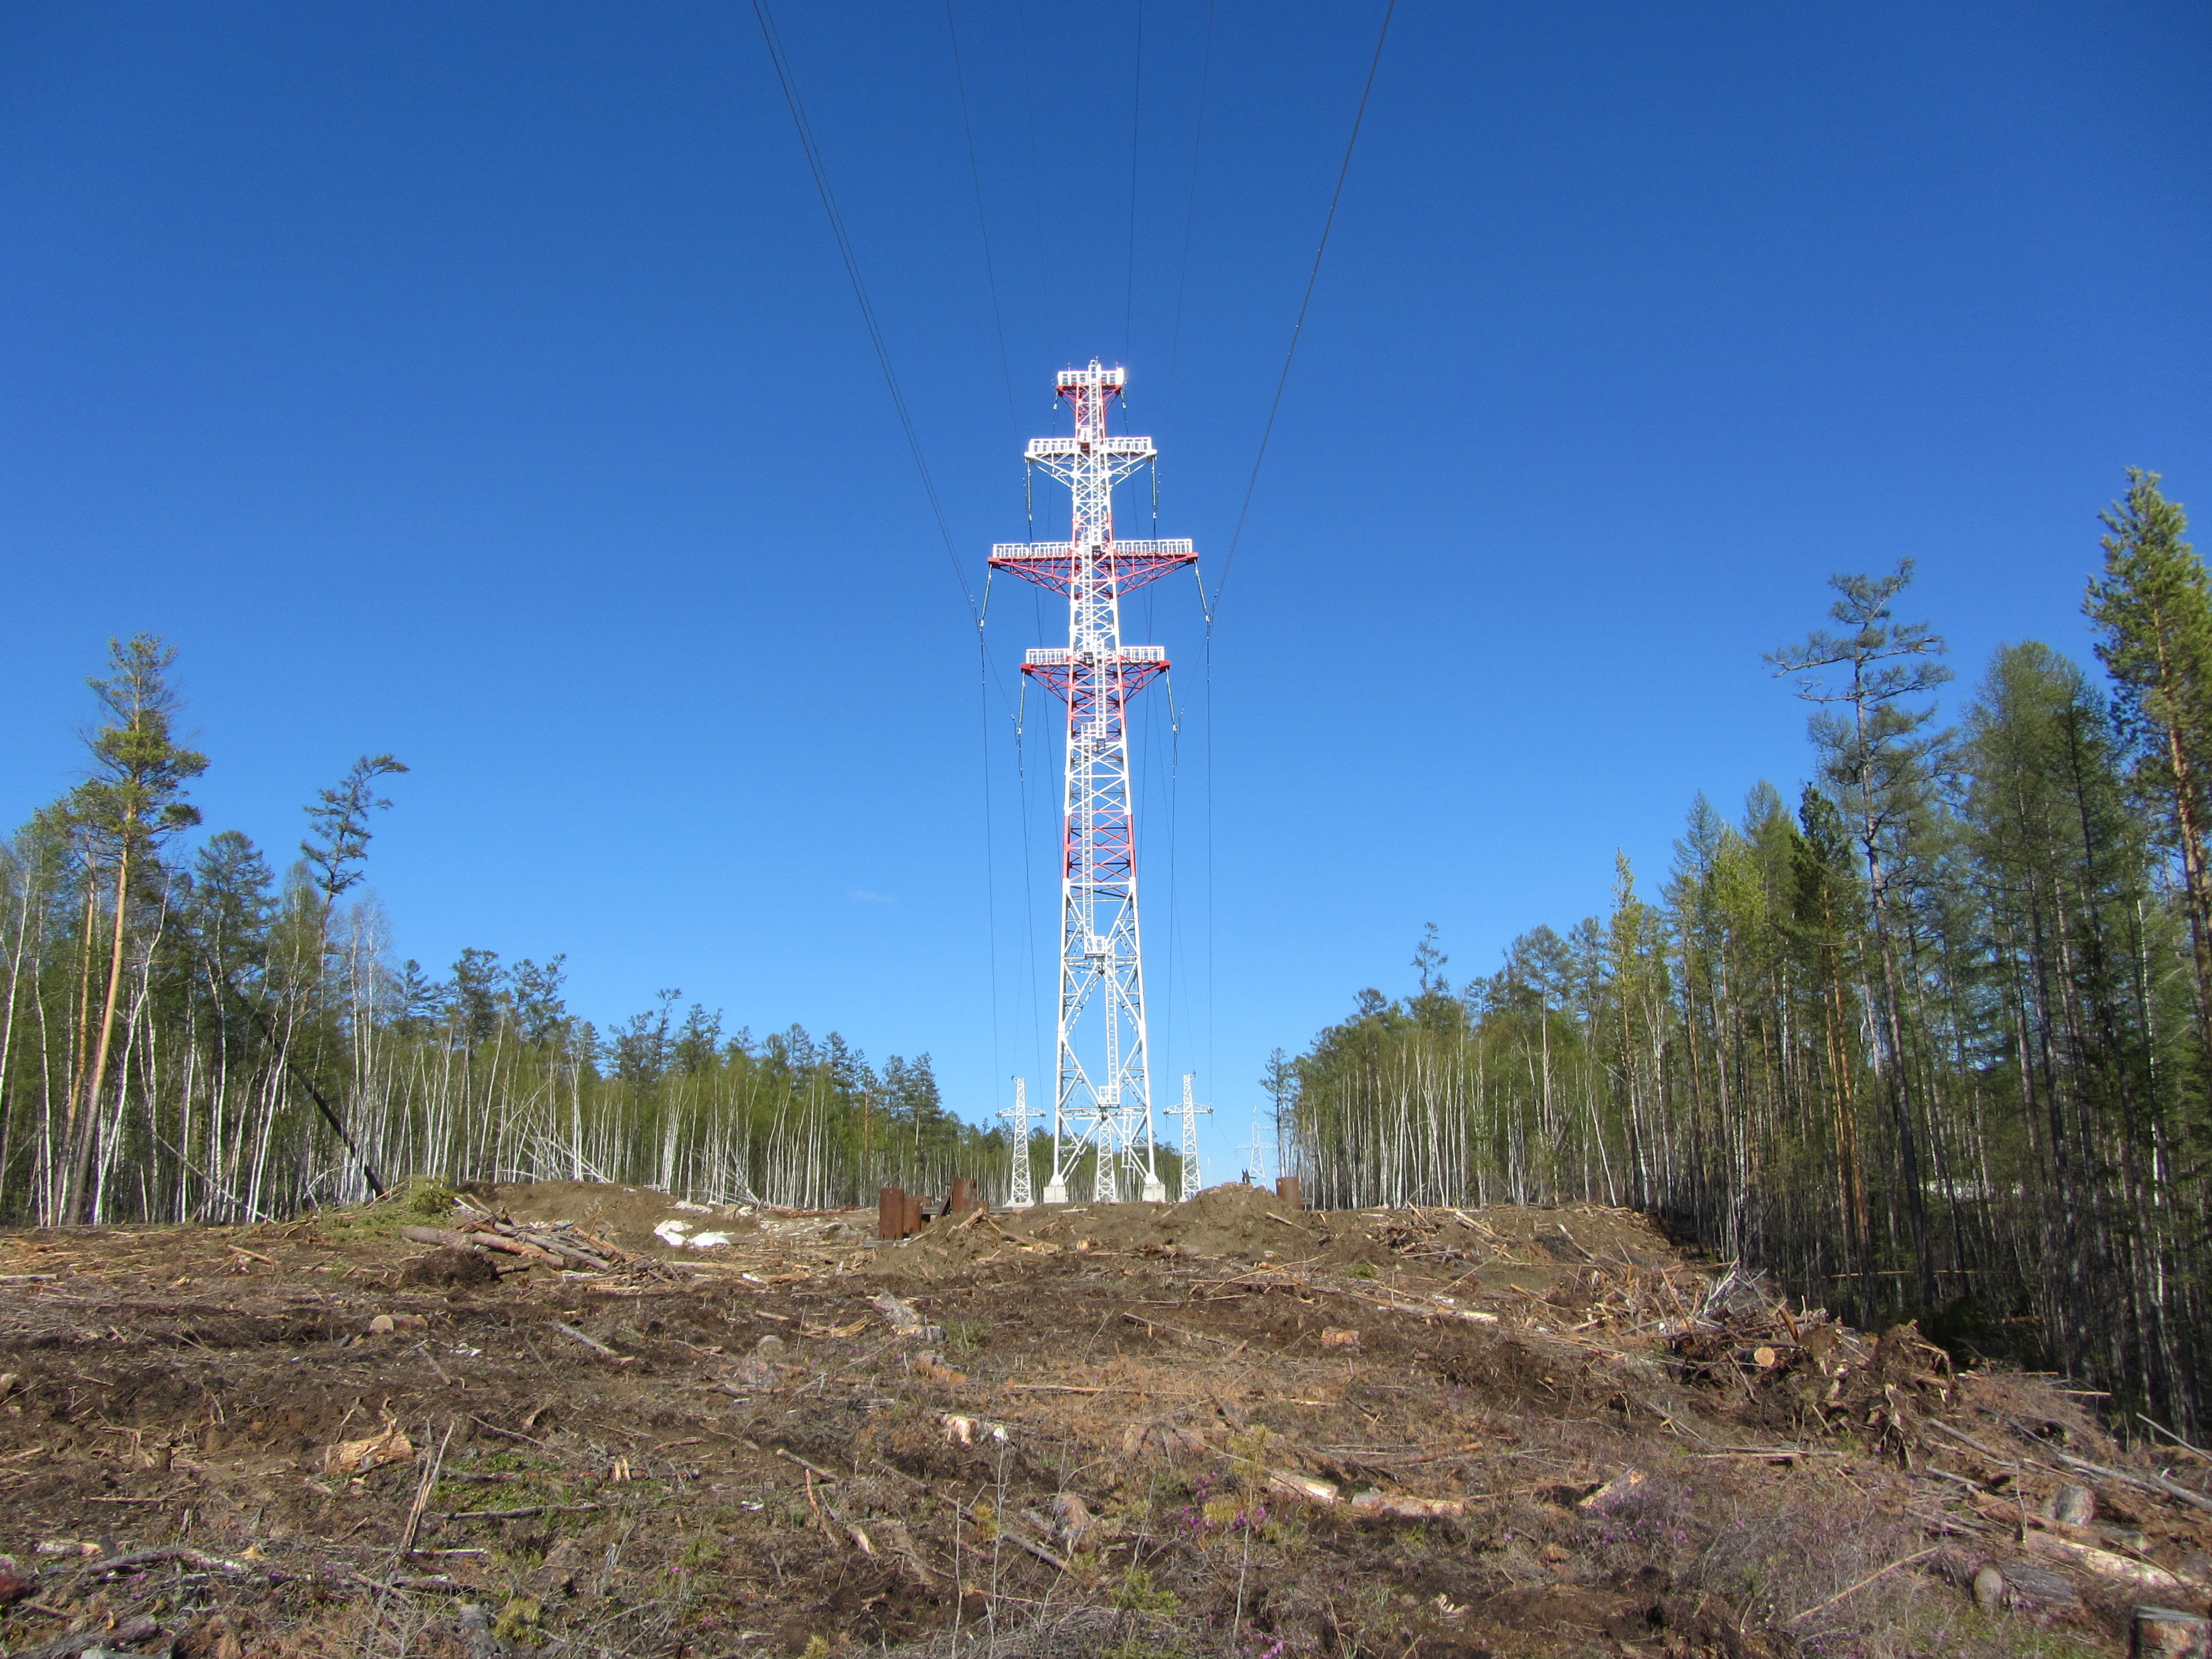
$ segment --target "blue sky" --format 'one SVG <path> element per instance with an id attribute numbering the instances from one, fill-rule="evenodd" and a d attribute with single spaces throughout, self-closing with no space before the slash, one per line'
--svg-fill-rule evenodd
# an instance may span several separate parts
<path id="1" fill-rule="evenodd" d="M 1048 709 L 1014 751 L 1013 663 L 1060 626 L 1026 590 L 992 592 L 990 684 L 748 6 L 657 5 L 10 6 L 0 17 L 0 290 L 1 812 L 15 821 L 68 786 L 106 636 L 145 629 L 173 640 L 204 749 L 206 821 L 289 848 L 302 801 L 364 750 L 406 759 L 371 867 L 401 954 L 440 965 L 467 945 L 569 962 L 576 1006 L 605 1023 L 675 986 L 740 1024 L 838 1029 L 874 1056 L 931 1051 L 955 1107 L 975 1115 L 1048 1066 L 1057 754 Z M 1179 582 L 1130 607 L 1128 637 L 1170 647 L 1175 690 L 1149 692 L 1139 763 L 1158 1092 L 1197 1070 L 1214 1174 L 1231 1174 L 1267 1051 L 1299 1046 L 1368 983 L 1401 991 L 1421 924 L 1439 924 L 1455 976 L 1490 969 L 1515 933 L 1601 908 L 1619 848 L 1656 883 L 1695 791 L 1729 809 L 1762 777 L 1792 792 L 1806 765 L 1801 712 L 1759 656 L 1818 622 L 1828 573 L 1920 561 L 1914 605 L 1950 637 L 1964 688 L 1998 641 L 2037 636 L 2078 654 L 2097 511 L 2137 464 L 2208 511 L 2212 22 L 2185 5 L 1469 6 L 1402 0 L 1205 671 L 1195 592 Z M 1130 365 L 1129 427 L 1161 441 L 1161 532 L 1192 536 L 1218 577 L 1371 52 L 1381 6 L 956 1 L 989 264 L 941 4 L 783 3 L 778 20 L 971 583 L 993 540 L 1024 536 L 1020 441 L 1055 429 L 1051 375 L 1094 355 Z M 1039 488 L 1040 535 L 1064 522 L 1065 494 Z"/>

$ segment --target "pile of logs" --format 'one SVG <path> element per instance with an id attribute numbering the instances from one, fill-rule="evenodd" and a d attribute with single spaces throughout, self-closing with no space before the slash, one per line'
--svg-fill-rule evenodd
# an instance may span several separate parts
<path id="1" fill-rule="evenodd" d="M 464 1202 L 460 1206 L 466 1218 L 453 1228 L 408 1224 L 400 1232 L 409 1241 L 452 1249 L 488 1251 L 571 1271 L 615 1273 L 653 1267 L 653 1259 L 630 1251 L 566 1221 L 542 1224 L 518 1223 L 479 1211 Z"/>

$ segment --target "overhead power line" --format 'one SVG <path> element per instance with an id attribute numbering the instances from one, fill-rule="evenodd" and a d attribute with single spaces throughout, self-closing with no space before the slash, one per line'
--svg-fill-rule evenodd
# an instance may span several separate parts
<path id="1" fill-rule="evenodd" d="M 1163 411 L 1171 419 L 1175 399 L 1200 170 L 1216 16 L 1216 0 L 1209 0 L 1188 191 L 1166 395 Z"/>
<path id="2" fill-rule="evenodd" d="M 978 221 L 1010 419 L 1018 435 L 1019 426 L 987 214 L 952 0 L 945 0 L 945 9 Z"/>
<path id="3" fill-rule="evenodd" d="M 1209 635 L 1223 586 L 1242 537 L 1265 455 L 1279 408 L 1346 184 L 1397 1 L 1388 0 L 1367 76 L 1309 277 L 1234 532 L 1211 598 L 1204 603 Z"/>
<path id="4" fill-rule="evenodd" d="M 1137 216 L 1145 12 L 1144 0 L 1137 0 L 1135 13 L 1135 34 L 1131 137 L 1127 258 L 1125 295 L 1124 360 L 1128 356 L 1133 312 L 1133 281 Z"/>
<path id="5" fill-rule="evenodd" d="M 890 397 L 914 459 L 954 575 L 972 619 L 981 628 L 982 613 L 961 565 L 957 544 L 896 375 L 884 333 L 870 299 L 851 239 L 844 225 L 821 153 L 814 137 L 767 0 L 752 0 L 753 9 L 874 349 Z"/>

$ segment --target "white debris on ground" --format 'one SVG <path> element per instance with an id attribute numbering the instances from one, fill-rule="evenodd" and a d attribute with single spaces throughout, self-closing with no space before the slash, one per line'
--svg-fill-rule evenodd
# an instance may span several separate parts
<path id="1" fill-rule="evenodd" d="M 662 1221 L 653 1228 L 653 1233 L 672 1248 L 710 1249 L 730 1244 L 732 1237 L 729 1232 L 719 1231 L 693 1231 L 693 1224 L 673 1218 Z M 679 1201 L 674 1207 L 702 1211 L 706 1207 Z"/>

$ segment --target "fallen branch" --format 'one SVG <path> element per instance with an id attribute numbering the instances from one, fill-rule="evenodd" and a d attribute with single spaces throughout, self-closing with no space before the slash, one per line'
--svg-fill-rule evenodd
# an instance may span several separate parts
<path id="1" fill-rule="evenodd" d="M 501 1224 L 483 1224 L 477 1231 L 494 1231 L 501 1237 L 525 1243 L 599 1271 L 608 1271 L 613 1264 L 602 1257 L 569 1244 L 549 1234 L 522 1230 Z"/>
<path id="2" fill-rule="evenodd" d="M 2055 1450 L 2051 1455 L 2069 1468 L 2168 1496 L 2212 1514 L 2212 1500 L 2177 1482 L 2158 1474 L 2138 1474 L 2111 1469 Z"/>
<path id="3" fill-rule="evenodd" d="M 464 1232 L 446 1229 L 410 1224 L 400 1229 L 401 1236 L 410 1241 L 446 1248 L 465 1249 L 472 1247 L 496 1250 L 519 1256 L 557 1262 L 562 1259 L 553 1252 L 489 1231 Z"/>
<path id="4" fill-rule="evenodd" d="M 18 1659 L 72 1659 L 94 1648 L 104 1648 L 110 1643 L 137 1644 L 161 1633 L 161 1626 L 149 1616 L 140 1615 L 125 1621 L 112 1629 L 95 1628 L 70 1633 L 35 1648 L 18 1650 Z"/>
<path id="5" fill-rule="evenodd" d="M 2193 1445 L 2146 1416 L 2137 1413 L 2138 1419 L 2179 1448 L 2208 1462 L 2212 1462 L 2212 1454 Z"/>
<path id="6" fill-rule="evenodd" d="M 1227 1347 L 1242 1347 L 1243 1344 L 1231 1342 L 1229 1339 L 1214 1336 L 1155 1320 L 1125 1310 L 1121 1316 L 1127 1322 L 1145 1326 L 1148 1329 L 1163 1330 L 1188 1340 L 1208 1341 Z"/>
<path id="7" fill-rule="evenodd" d="M 428 1498 L 438 1480 L 446 1453 L 453 1434 L 454 1425 L 450 1419 L 446 1432 L 432 1458 L 426 1463 L 404 1528 L 398 1551 L 403 1556 L 413 1550 Z"/>
<path id="8" fill-rule="evenodd" d="M 1489 1325 L 1500 1324 L 1499 1316 L 1485 1310 L 1461 1308 L 1454 1304 L 1405 1297 L 1393 1300 L 1360 1291 L 1340 1284 L 1325 1287 L 1331 1291 L 1387 1310 L 1410 1313 L 1427 1318 L 1455 1318 L 1468 1322 Z"/>
<path id="9" fill-rule="evenodd" d="M 70 1577 L 89 1574 L 101 1576 L 170 1561 L 179 1562 L 204 1571 L 216 1571 L 236 1575 L 249 1575 L 253 1570 L 244 1563 L 210 1555 L 180 1546 L 163 1546 L 83 1563 L 71 1572 Z"/>
<path id="10" fill-rule="evenodd" d="M 1000 1522 L 999 1534 L 1026 1552 L 1064 1573 L 1072 1571 L 1070 1564 L 1042 1544 L 1017 1530 Z"/>
<path id="11" fill-rule="evenodd" d="M 1974 1437 L 1938 1419 L 1929 1418 L 1923 1419 L 1923 1425 L 1932 1428 L 1965 1444 L 2000 1465 L 2009 1466 L 2017 1464 L 2019 1457 L 1999 1451 Z"/>
<path id="12" fill-rule="evenodd" d="M 635 1357 L 622 1354 L 578 1328 L 563 1322 L 553 1322 L 555 1328 L 614 1362 L 622 1364 L 634 1363 Z"/>
<path id="13" fill-rule="evenodd" d="M 574 1513 L 603 1510 L 612 1506 L 606 1504 L 596 1502 L 574 1504 L 547 1504 L 503 1509 L 440 1512 L 428 1515 L 423 1518 L 446 1521 L 482 1519 L 512 1519 L 540 1515 Z"/>
<path id="14" fill-rule="evenodd" d="M 1794 1616 L 1784 1622 L 1784 1628 L 1826 1610 L 1896 1570 L 1937 1553 L 1942 1547 L 1937 1546 L 1893 1562 L 1863 1578 L 1826 1601 Z"/>

